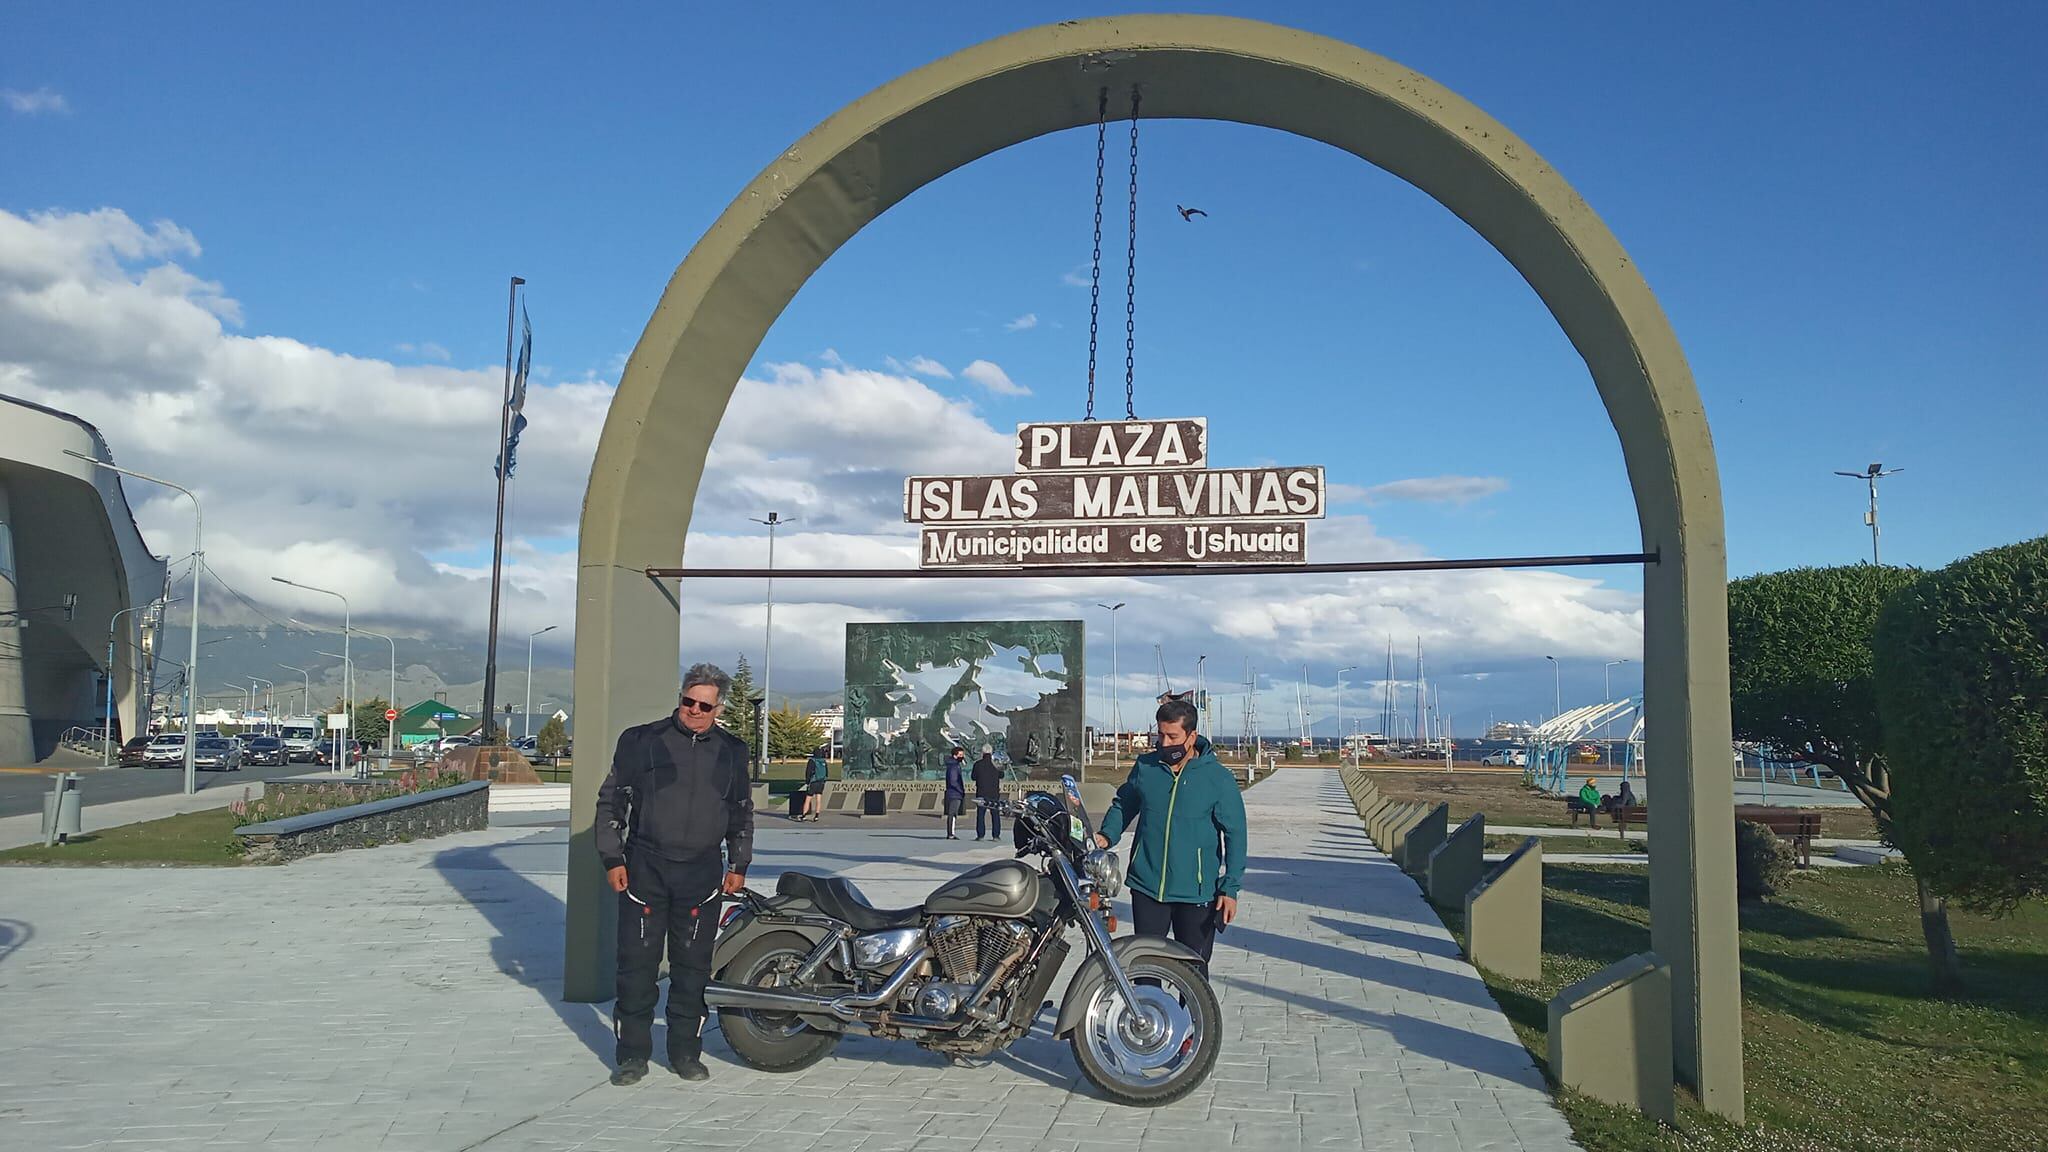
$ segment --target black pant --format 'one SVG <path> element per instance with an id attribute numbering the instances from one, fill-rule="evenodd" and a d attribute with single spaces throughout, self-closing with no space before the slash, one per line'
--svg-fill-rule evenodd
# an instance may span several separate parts
<path id="1" fill-rule="evenodd" d="M 1171 937 L 1198 954 L 1202 959 L 1201 973 L 1207 976 L 1207 963 L 1213 951 L 1218 912 L 1212 903 L 1162 902 L 1134 889 L 1131 893 L 1134 929 L 1137 934 L 1164 937 L 1171 931 Z"/>
<path id="2" fill-rule="evenodd" d="M 628 892 L 619 895 L 617 997 L 615 1008 L 616 1060 L 647 1060 L 651 1053 L 651 1024 L 658 997 L 657 976 L 665 945 L 670 963 L 670 988 L 667 1009 L 667 1049 L 671 1064 L 701 1056 L 701 1031 L 707 1015 L 704 997 L 716 935 L 722 860 L 672 862 L 645 852 L 633 852 L 628 859 Z"/>
<path id="3" fill-rule="evenodd" d="M 993 806 L 999 802 L 999 798 L 981 797 L 977 799 L 976 820 L 977 840 L 984 835 L 984 821 L 988 826 L 987 834 L 1000 839 L 1002 830 L 999 810 Z"/>

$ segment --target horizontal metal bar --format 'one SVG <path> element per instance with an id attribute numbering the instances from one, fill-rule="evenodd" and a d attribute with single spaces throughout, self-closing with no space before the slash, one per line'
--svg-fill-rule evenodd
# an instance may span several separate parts
<path id="1" fill-rule="evenodd" d="M 1435 560 L 1244 565 L 1238 566 L 1152 565 L 1103 566 L 1069 565 L 1022 567 L 942 569 L 645 568 L 644 573 L 651 578 L 741 579 L 774 577 L 787 580 L 830 579 L 909 579 L 1074 578 L 1384 573 L 1621 565 L 1657 563 L 1657 552 L 1566 556 L 1531 556 Z"/>

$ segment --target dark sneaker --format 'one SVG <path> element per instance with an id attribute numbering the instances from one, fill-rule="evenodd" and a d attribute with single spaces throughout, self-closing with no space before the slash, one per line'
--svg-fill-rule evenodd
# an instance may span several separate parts
<path id="1" fill-rule="evenodd" d="M 617 1069 L 611 1074 L 610 1083 L 615 1086 L 630 1086 L 640 1081 L 648 1072 L 648 1064 L 646 1060 L 629 1060 L 621 1063 Z"/>
<path id="2" fill-rule="evenodd" d="M 709 1079 L 708 1070 L 700 1059 L 685 1059 L 674 1064 L 673 1069 L 677 1075 L 685 1082 L 701 1082 Z"/>

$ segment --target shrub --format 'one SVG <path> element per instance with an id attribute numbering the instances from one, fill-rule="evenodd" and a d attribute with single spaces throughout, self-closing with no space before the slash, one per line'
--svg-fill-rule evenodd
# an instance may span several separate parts
<path id="1" fill-rule="evenodd" d="M 1300 747 L 1296 745 L 1290 744 L 1284 747 L 1283 758 L 1286 762 L 1296 762 L 1302 759 L 1302 751 Z"/>
<path id="2" fill-rule="evenodd" d="M 1742 899 L 1765 899 L 1780 892 L 1789 881 L 1794 868 L 1794 856 L 1791 848 L 1766 826 L 1752 821 L 1737 821 L 1735 828 L 1735 848 L 1738 896 Z"/>
<path id="3" fill-rule="evenodd" d="M 2048 891 L 2048 536 L 1968 556 L 1896 593 L 1884 606 L 1873 637 L 1877 694 L 1892 777 L 1893 840 L 1934 889 L 1965 904 L 2001 912 Z"/>

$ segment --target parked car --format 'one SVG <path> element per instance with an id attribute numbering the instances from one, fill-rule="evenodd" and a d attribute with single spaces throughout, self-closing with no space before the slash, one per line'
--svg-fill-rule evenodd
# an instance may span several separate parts
<path id="1" fill-rule="evenodd" d="M 351 766 L 363 759 L 367 753 L 367 748 L 361 740 L 345 739 L 339 742 L 345 767 Z M 317 748 L 314 762 L 323 766 L 332 765 L 334 757 L 334 742 L 330 739 Z"/>
<path id="2" fill-rule="evenodd" d="M 1484 766 L 1504 766 L 1527 767 L 1527 750 L 1509 748 L 1495 750 L 1482 756 L 1480 763 Z"/>
<path id="3" fill-rule="evenodd" d="M 120 766 L 125 767 L 142 766 L 145 762 L 145 753 L 153 738 L 146 736 L 139 736 L 126 741 L 117 752 L 117 761 Z"/>
<path id="4" fill-rule="evenodd" d="M 209 738 L 203 736 L 197 739 L 194 752 L 195 767 L 202 770 L 227 771 L 238 771 L 242 766 L 242 752 L 234 740 L 222 737 Z"/>
<path id="5" fill-rule="evenodd" d="M 262 766 L 285 766 L 290 758 L 290 753 L 283 740 L 276 736 L 258 736 L 247 739 L 242 750 L 242 759 L 244 764 Z"/>
<path id="6" fill-rule="evenodd" d="M 183 765 L 185 736 L 181 733 L 164 733 L 153 738 L 143 752 L 143 763 L 145 767 L 169 767 Z"/>

